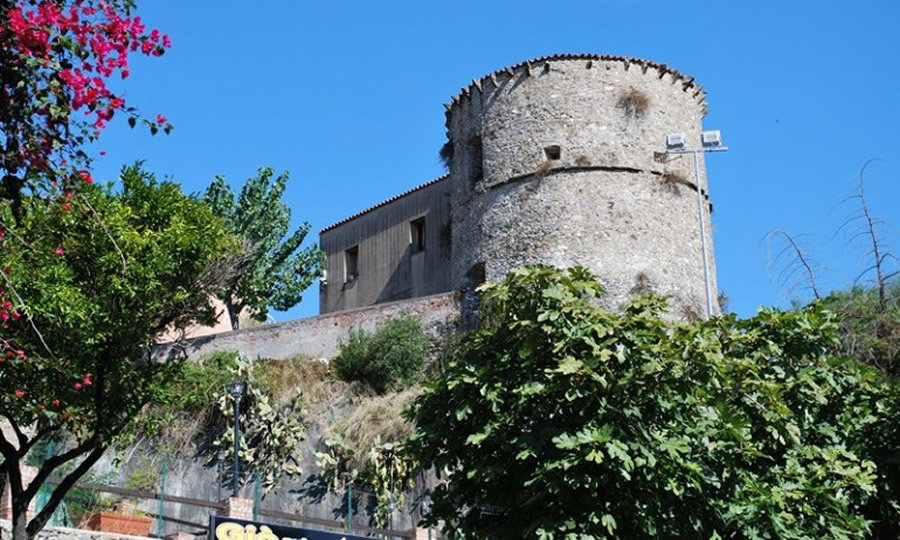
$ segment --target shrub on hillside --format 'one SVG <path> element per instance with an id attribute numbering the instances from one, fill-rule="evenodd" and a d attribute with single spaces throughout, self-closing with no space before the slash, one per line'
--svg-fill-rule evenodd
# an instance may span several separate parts
<path id="1" fill-rule="evenodd" d="M 348 340 L 340 344 L 340 353 L 332 362 L 339 378 L 346 381 L 360 381 L 366 383 L 379 393 L 403 388 L 419 379 L 425 364 L 427 351 L 429 344 L 418 318 L 407 315 L 381 325 L 372 333 L 359 329 L 351 329 Z"/>
<path id="2" fill-rule="evenodd" d="M 876 367 L 891 375 L 900 375 L 900 281 L 895 281 L 888 284 L 885 290 L 885 300 L 882 307 L 877 288 L 854 287 L 844 291 L 835 291 L 820 301 L 821 306 L 836 314 L 839 325 L 838 332 L 841 342 L 840 353 Z"/>

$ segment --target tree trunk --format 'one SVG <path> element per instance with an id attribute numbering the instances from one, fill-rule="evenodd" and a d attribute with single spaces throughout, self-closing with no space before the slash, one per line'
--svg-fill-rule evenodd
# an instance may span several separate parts
<path id="1" fill-rule="evenodd" d="M 23 507 L 19 501 L 14 501 L 13 505 L 13 509 L 12 523 L 13 527 L 12 532 L 12 540 L 31 540 L 27 532 L 27 504 Z"/>
<path id="2" fill-rule="evenodd" d="M 240 314 L 243 309 L 243 305 L 239 304 L 235 304 L 227 300 L 226 306 L 230 319 L 232 330 L 240 330 Z"/>

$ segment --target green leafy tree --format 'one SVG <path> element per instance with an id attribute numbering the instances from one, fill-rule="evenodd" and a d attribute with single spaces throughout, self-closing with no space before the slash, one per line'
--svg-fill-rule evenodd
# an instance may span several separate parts
<path id="1" fill-rule="evenodd" d="M 159 182 L 137 165 L 123 170 L 120 190 L 94 184 L 82 185 L 77 197 L 23 198 L 20 218 L 12 225 L 10 200 L 0 201 L 0 215 L 6 224 L 2 240 L 4 293 L 17 301 L 5 301 L 0 310 L 4 333 L 0 346 L 0 414 L 12 428 L 0 434 L 0 475 L 7 477 L 12 496 L 14 539 L 34 538 L 66 493 L 115 441 L 121 441 L 136 414 L 178 376 L 182 364 L 177 358 L 164 363 L 153 360 L 148 350 L 165 329 L 214 320 L 215 313 L 208 300 L 234 275 L 230 256 L 238 251 L 237 241 L 203 203 L 182 193 L 178 184 Z M 64 436 L 69 447 L 44 461 L 31 485 L 23 485 L 19 467 L 30 450 L 41 441 Z M 27 525 L 25 510 L 51 472 L 70 465 L 46 505 Z"/>
<path id="2" fill-rule="evenodd" d="M 289 235 L 291 211 L 282 201 L 288 177 L 287 172 L 275 177 L 272 168 L 261 168 L 256 177 L 250 178 L 243 187 L 237 200 L 223 177 L 216 177 L 205 194 L 205 200 L 217 215 L 223 218 L 234 233 L 244 240 L 249 260 L 237 281 L 220 296 L 227 307 L 234 330 L 239 328 L 239 316 L 245 308 L 254 320 L 265 322 L 270 307 L 280 311 L 289 309 L 302 301 L 302 292 L 311 285 L 319 273 L 324 254 L 314 245 L 299 249 L 311 227 L 307 221 Z"/>
<path id="3" fill-rule="evenodd" d="M 896 393 L 888 379 L 875 369 L 831 353 L 838 345 L 834 316 L 816 306 L 792 312 L 762 310 L 753 318 L 739 321 L 734 315 L 688 324 L 663 321 L 664 301 L 654 295 L 633 300 L 618 315 L 602 311 L 595 300 L 603 293 L 594 276 L 582 269 L 561 270 L 539 267 L 514 271 L 502 283 L 487 288 L 482 301 L 481 328 L 470 335 L 452 356 L 440 378 L 417 400 L 414 415 L 418 428 L 407 445 L 416 459 L 445 478 L 434 492 L 429 522 L 444 521 L 451 538 L 859 538 L 871 532 L 872 518 L 888 521 L 890 475 L 880 467 L 899 446 L 895 426 Z"/>

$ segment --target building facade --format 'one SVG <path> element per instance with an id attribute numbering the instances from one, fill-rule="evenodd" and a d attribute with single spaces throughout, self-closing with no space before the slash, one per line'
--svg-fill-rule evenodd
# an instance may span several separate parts
<path id="1" fill-rule="evenodd" d="M 325 313 L 456 290 L 470 291 L 483 281 L 500 281 L 511 268 L 540 263 L 562 267 L 583 266 L 594 272 L 608 292 L 606 306 L 615 310 L 631 293 L 652 291 L 669 296 L 674 317 L 703 315 L 706 295 L 696 197 L 698 188 L 706 205 L 702 225 L 712 239 L 706 172 L 701 160 L 699 180 L 694 175 L 692 157 L 665 155 L 665 135 L 677 132 L 686 133 L 688 146 L 699 147 L 706 105 L 699 84 L 667 66 L 639 59 L 602 55 L 554 55 L 510 66 L 473 81 L 446 105 L 448 142 L 442 153 L 449 163 L 449 175 L 436 179 L 322 230 L 319 243 L 327 255 L 321 287 L 320 312 Z M 715 295 L 715 265 L 710 241 L 707 257 Z"/>

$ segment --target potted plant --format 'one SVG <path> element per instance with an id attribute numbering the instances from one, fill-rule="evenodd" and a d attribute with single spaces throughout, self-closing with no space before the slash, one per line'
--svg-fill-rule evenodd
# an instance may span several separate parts
<path id="1" fill-rule="evenodd" d="M 90 530 L 134 536 L 148 536 L 152 523 L 152 518 L 137 511 L 136 502 L 129 500 L 123 500 L 116 507 L 116 511 L 102 511 L 93 513 L 82 527 Z"/>

